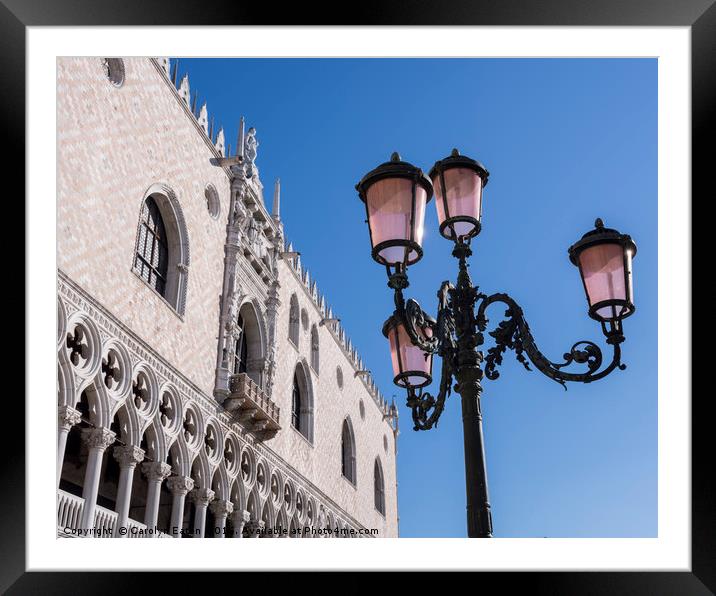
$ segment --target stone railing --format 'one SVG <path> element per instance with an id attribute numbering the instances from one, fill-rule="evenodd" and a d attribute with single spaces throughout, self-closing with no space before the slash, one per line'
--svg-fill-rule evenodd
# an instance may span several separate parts
<path id="1" fill-rule="evenodd" d="M 258 439 L 267 440 L 274 437 L 280 428 L 280 408 L 268 398 L 261 388 L 245 373 L 231 376 L 229 386 L 230 394 L 223 404 L 227 411 L 236 413 L 241 424 Z"/>
<path id="2" fill-rule="evenodd" d="M 58 535 L 69 537 L 77 536 L 63 531 L 67 528 L 77 531 L 81 525 L 82 513 L 84 506 L 84 499 L 58 489 L 57 521 Z M 94 528 L 102 531 L 102 536 L 112 536 L 117 520 L 117 513 L 96 505 L 94 520 Z M 145 524 L 129 519 L 127 523 L 129 530 L 125 537 L 132 538 L 147 537 Z M 170 538 L 167 534 L 161 532 L 155 537 L 164 538 Z"/>
<path id="3" fill-rule="evenodd" d="M 58 530 L 64 535 L 61 531 L 65 528 L 77 529 L 80 527 L 84 503 L 84 499 L 58 489 L 57 516 L 57 520 Z"/>

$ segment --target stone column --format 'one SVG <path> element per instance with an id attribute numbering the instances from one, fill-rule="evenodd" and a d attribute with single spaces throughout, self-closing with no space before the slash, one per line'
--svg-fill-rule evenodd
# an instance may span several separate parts
<path id="1" fill-rule="evenodd" d="M 216 522 L 215 528 L 210 528 L 209 530 L 212 534 L 212 536 L 220 538 L 225 538 L 225 529 L 227 518 L 233 511 L 233 504 L 231 501 L 215 500 L 210 503 L 210 508 L 215 518 Z"/>
<path id="2" fill-rule="evenodd" d="M 214 492 L 210 489 L 197 489 L 192 490 L 191 497 L 195 505 L 194 527 L 191 530 L 193 534 L 195 530 L 199 531 L 194 535 L 200 538 L 204 538 L 206 515 L 206 511 L 209 504 L 214 498 Z"/>
<path id="3" fill-rule="evenodd" d="M 171 466 L 163 462 L 145 462 L 141 468 L 148 481 L 148 485 L 146 503 L 144 523 L 149 530 L 156 530 L 158 515 L 158 510 L 160 501 L 161 485 L 164 480 L 171 474 Z M 148 533 L 148 536 L 157 536 L 157 534 Z"/>
<path id="4" fill-rule="evenodd" d="M 67 437 L 73 425 L 80 424 L 81 419 L 81 415 L 79 411 L 69 406 L 63 405 L 58 407 L 58 441 L 57 464 L 57 488 L 59 486 L 64 459 Z"/>
<path id="5" fill-rule="evenodd" d="M 233 538 L 243 538 L 243 530 L 245 526 L 250 520 L 250 513 L 245 510 L 237 510 L 234 512 L 233 521 L 234 529 Z"/>
<path id="6" fill-rule="evenodd" d="M 109 429 L 100 427 L 101 428 L 87 428 L 82 430 L 82 437 L 89 448 L 89 452 L 83 486 L 83 492 L 82 496 L 84 500 L 81 529 L 90 529 L 94 528 L 94 517 L 101 470 L 104 452 L 114 441 L 116 437 L 115 433 Z"/>
<path id="7" fill-rule="evenodd" d="M 172 476 L 167 481 L 167 485 L 173 495 L 171 522 L 169 531 L 170 535 L 177 538 L 181 538 L 181 532 L 184 513 L 184 504 L 186 495 L 193 488 L 194 484 L 193 479 L 183 476 Z"/>
<path id="8" fill-rule="evenodd" d="M 114 537 L 126 537 L 126 534 L 121 534 L 119 528 L 128 526 L 128 518 L 133 480 L 134 471 L 137 464 L 143 461 L 145 453 L 141 448 L 129 445 L 130 446 L 123 446 L 115 447 L 113 451 L 113 455 L 120 467 L 120 474 L 117 492 L 116 503 L 115 509 L 118 515 L 114 530 Z"/>

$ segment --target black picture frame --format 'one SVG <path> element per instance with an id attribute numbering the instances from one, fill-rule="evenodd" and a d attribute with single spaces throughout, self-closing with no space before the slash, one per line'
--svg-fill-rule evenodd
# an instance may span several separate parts
<path id="1" fill-rule="evenodd" d="M 0 56 L 4 90 L 0 93 L 6 145 L 13 148 L 4 155 L 5 172 L 23 172 L 25 164 L 25 76 L 26 28 L 32 26 L 171 25 L 319 25 L 371 25 L 690 26 L 692 35 L 692 196 L 703 195 L 703 200 L 713 200 L 711 173 L 713 166 L 707 142 L 713 143 L 713 115 L 716 104 L 716 7 L 713 0 L 493 0 L 414 0 L 382 4 L 368 0 L 349 6 L 337 2 L 328 7 L 318 4 L 298 3 L 282 5 L 281 9 L 261 3 L 176 0 L 167 3 L 156 0 L 101 2 L 97 0 L 0 0 Z M 479 588 L 485 589 L 484 580 L 499 581 L 500 590 L 527 590 L 538 593 L 569 594 L 716 594 L 716 496 L 709 410 L 713 390 L 692 392 L 692 572 L 573 572 L 481 573 Z M 144 573 L 25 572 L 25 488 L 24 425 L 16 434 L 2 433 L 7 445 L 4 452 L 2 507 L 2 555 L 0 565 L 0 590 L 11 594 L 120 593 L 136 590 L 147 591 L 149 580 Z M 173 581 L 181 583 L 182 591 L 220 589 L 222 578 L 211 579 L 209 583 L 193 574 L 159 573 L 156 578 L 166 589 Z M 313 588 L 358 589 L 360 584 L 338 579 L 311 583 Z M 251 577 L 239 579 L 235 589 L 251 589 L 266 581 Z M 693 349 L 693 363 L 705 358 Z M 381 578 L 364 578 L 370 585 Z"/>

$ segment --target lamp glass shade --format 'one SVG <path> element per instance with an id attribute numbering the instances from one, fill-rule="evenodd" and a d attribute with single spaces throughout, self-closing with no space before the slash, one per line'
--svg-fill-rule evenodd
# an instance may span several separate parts
<path id="1" fill-rule="evenodd" d="M 633 250 L 617 242 L 599 243 L 586 248 L 579 253 L 579 265 L 592 315 L 599 320 L 610 321 L 621 319 L 633 313 L 632 262 Z"/>
<path id="2" fill-rule="evenodd" d="M 402 322 L 397 322 L 388 331 L 394 375 L 394 383 L 402 387 L 422 387 L 432 382 L 432 355 L 425 352 L 420 348 L 412 344 L 409 336 Z M 426 338 L 431 337 L 432 331 L 428 328 L 421 331 Z"/>
<path id="3" fill-rule="evenodd" d="M 480 220 L 483 180 L 474 169 L 458 167 L 445 169 L 432 179 L 436 197 L 436 205 L 438 218 L 442 235 L 455 240 L 459 237 L 469 237 L 477 234 L 477 224 Z"/>
<path id="4" fill-rule="evenodd" d="M 370 185 L 366 193 L 366 203 L 371 234 L 372 247 L 376 251 L 377 257 L 387 264 L 405 263 L 410 264 L 418 260 L 420 256 L 414 245 L 421 246 L 423 240 L 425 208 L 428 196 L 424 187 L 407 178 L 391 177 L 379 180 Z M 413 206 L 413 188 L 415 188 L 415 200 Z"/>

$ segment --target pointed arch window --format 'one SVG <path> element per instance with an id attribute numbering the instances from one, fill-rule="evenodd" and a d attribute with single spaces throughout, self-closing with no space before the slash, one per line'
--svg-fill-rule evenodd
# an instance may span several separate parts
<path id="1" fill-rule="evenodd" d="M 166 297 L 166 285 L 168 265 L 168 245 L 165 224 L 156 201 L 151 195 L 145 201 L 142 209 L 138 243 L 135 262 L 135 268 L 141 277 L 162 296 Z"/>
<path id="2" fill-rule="evenodd" d="M 341 441 L 342 474 L 351 484 L 356 485 L 356 451 L 354 434 L 349 419 L 345 418 L 342 426 Z"/>
<path id="3" fill-rule="evenodd" d="M 300 432 L 302 432 L 301 423 L 301 412 L 302 408 L 301 391 L 297 376 L 294 372 L 292 395 L 292 418 L 291 418 L 293 427 Z"/>
<path id="4" fill-rule="evenodd" d="M 308 363 L 303 360 L 296 365 L 293 378 L 291 402 L 291 426 L 301 434 L 309 443 L 313 444 L 314 414 L 314 401 L 313 390 Z"/>
<path id="5" fill-rule="evenodd" d="M 376 510 L 382 515 L 385 516 L 385 493 L 384 478 L 381 464 L 379 458 L 376 458 L 374 465 L 374 502 Z"/>
<path id="6" fill-rule="evenodd" d="M 248 351 L 248 339 L 246 336 L 246 328 L 242 314 L 239 314 L 237 321 L 237 325 L 240 330 L 239 334 L 235 343 L 234 352 L 234 374 L 247 373 Z"/>

